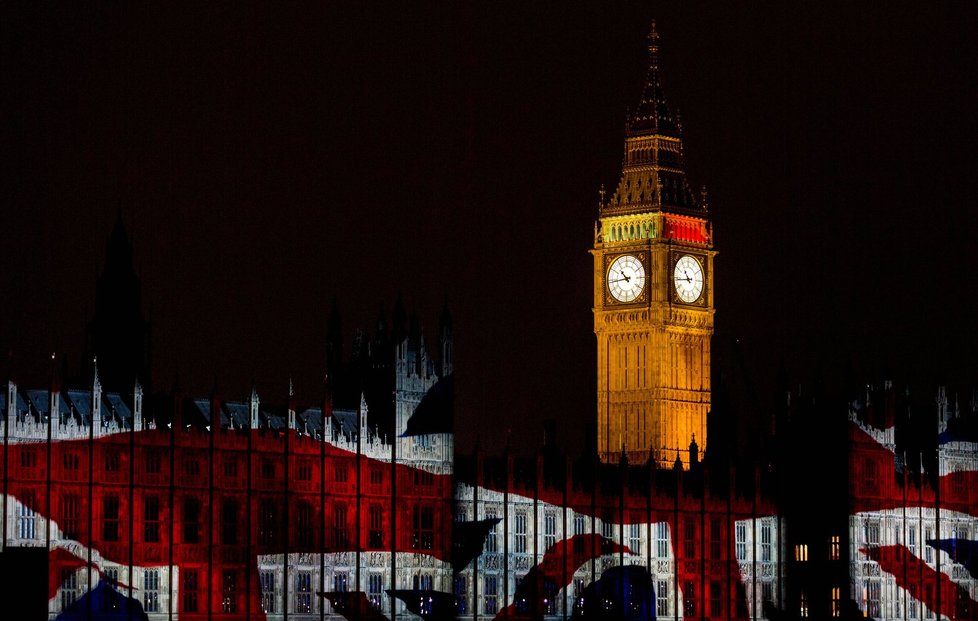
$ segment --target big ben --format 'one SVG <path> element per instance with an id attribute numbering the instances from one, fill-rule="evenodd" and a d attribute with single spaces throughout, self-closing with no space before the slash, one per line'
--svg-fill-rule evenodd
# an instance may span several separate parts
<path id="1" fill-rule="evenodd" d="M 602 193 L 594 240 L 594 328 L 597 345 L 597 435 L 599 456 L 603 462 L 617 462 L 624 454 L 630 463 L 644 463 L 651 458 L 660 466 L 672 466 L 678 460 L 688 468 L 691 442 L 705 452 L 707 444 L 706 422 L 711 400 L 710 347 L 714 318 L 713 281 L 714 246 L 705 195 L 695 196 L 686 179 L 680 121 L 665 102 L 659 78 L 658 37 L 654 23 L 648 37 L 650 63 L 639 106 L 629 116 L 626 128 L 622 174 L 616 190 L 609 198 Z"/>

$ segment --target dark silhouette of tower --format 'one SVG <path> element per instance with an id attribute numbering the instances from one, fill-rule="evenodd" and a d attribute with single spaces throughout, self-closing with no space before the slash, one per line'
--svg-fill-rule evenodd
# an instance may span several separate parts
<path id="1" fill-rule="evenodd" d="M 131 393 L 137 380 L 145 390 L 151 390 L 150 361 L 150 323 L 142 316 L 141 283 L 133 264 L 132 244 L 119 210 L 115 225 L 107 243 L 104 268 L 97 280 L 94 314 L 87 326 L 85 356 L 81 367 L 90 381 L 96 368 L 101 385 L 106 390 Z"/>

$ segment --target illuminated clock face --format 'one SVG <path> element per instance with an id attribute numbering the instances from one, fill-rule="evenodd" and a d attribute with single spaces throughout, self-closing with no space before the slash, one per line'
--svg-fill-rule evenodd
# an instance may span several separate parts
<path id="1" fill-rule="evenodd" d="M 607 278 L 607 282 L 610 294 L 619 302 L 631 302 L 639 296 L 644 288 L 645 282 L 645 269 L 640 259 L 633 255 L 623 255 L 616 258 L 611 265 Z"/>
<path id="2" fill-rule="evenodd" d="M 704 284 L 704 276 L 702 266 L 698 260 L 692 256 L 688 255 L 684 255 L 677 261 L 674 271 L 674 282 L 676 291 L 679 298 L 686 303 L 692 303 L 697 301 L 702 295 Z"/>

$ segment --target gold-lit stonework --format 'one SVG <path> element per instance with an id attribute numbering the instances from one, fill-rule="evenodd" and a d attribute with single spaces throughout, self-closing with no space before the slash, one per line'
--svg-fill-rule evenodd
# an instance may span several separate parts
<path id="1" fill-rule="evenodd" d="M 640 105 L 630 117 L 626 132 L 624 165 L 617 189 L 607 201 L 602 193 L 594 241 L 594 328 L 597 344 L 597 447 L 602 462 L 618 462 L 624 453 L 630 463 L 643 463 L 653 457 L 659 466 L 672 466 L 677 458 L 688 468 L 690 443 L 695 439 L 701 453 L 707 449 L 706 422 L 711 400 L 710 343 L 713 330 L 713 241 L 705 196 L 697 197 L 689 190 L 685 172 L 680 124 L 665 102 L 659 82 L 657 36 L 654 25 L 649 36 L 650 65 Z M 632 281 L 636 262 L 641 264 L 642 285 L 638 288 Z"/>

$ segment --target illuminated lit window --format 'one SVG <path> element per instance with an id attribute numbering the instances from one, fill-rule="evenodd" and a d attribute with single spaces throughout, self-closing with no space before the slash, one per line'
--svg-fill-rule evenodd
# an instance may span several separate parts
<path id="1" fill-rule="evenodd" d="M 305 571 L 301 571 L 296 574 L 295 582 L 294 609 L 295 613 L 312 613 L 312 577 L 310 572 Z"/>
<path id="2" fill-rule="evenodd" d="M 585 533 L 586 525 L 586 520 L 584 515 L 575 514 L 573 520 L 574 535 L 582 535 Z M 584 540 L 580 538 L 574 538 L 574 555 L 580 555 L 584 553 Z"/>
<path id="3" fill-rule="evenodd" d="M 552 615 L 556 614 L 556 601 L 557 589 L 556 584 L 552 578 L 545 578 L 543 585 L 543 613 L 546 615 Z"/>
<path id="4" fill-rule="evenodd" d="M 483 582 L 483 613 L 493 615 L 497 612 L 498 607 L 497 600 L 498 596 L 497 575 L 485 575 Z"/>
<path id="5" fill-rule="evenodd" d="M 549 550 L 556 545 L 556 525 L 557 519 L 555 513 L 549 511 L 544 514 L 544 550 Z"/>
<path id="6" fill-rule="evenodd" d="M 629 539 L 628 546 L 631 553 L 639 555 L 642 553 L 641 530 L 641 525 L 637 523 L 629 524 Z"/>
<path id="7" fill-rule="evenodd" d="M 659 618 L 669 615 L 669 582 L 666 580 L 658 580 L 656 584 L 656 617 Z"/>
<path id="8" fill-rule="evenodd" d="M 103 571 L 103 575 L 110 583 L 115 584 L 119 584 L 119 567 L 106 567 Z"/>
<path id="9" fill-rule="evenodd" d="M 747 547 L 746 543 L 747 537 L 747 525 L 742 522 L 737 522 L 735 529 L 735 534 L 736 556 L 737 560 L 741 561 L 746 560 L 746 551 Z"/>
<path id="10" fill-rule="evenodd" d="M 156 543 L 160 542 L 161 526 L 160 501 L 159 496 L 152 494 L 144 497 L 143 502 L 143 522 L 144 528 L 143 541 L 147 543 Z"/>
<path id="11" fill-rule="evenodd" d="M 881 585 L 878 580 L 867 580 L 864 586 L 866 599 L 866 612 L 868 616 L 876 619 L 880 618 L 880 611 Z"/>
<path id="12" fill-rule="evenodd" d="M 609 513 L 605 513 L 601 521 L 601 532 L 602 536 L 608 539 L 614 539 L 614 517 Z"/>
<path id="13" fill-rule="evenodd" d="M 928 563 L 933 563 L 933 548 L 929 545 L 926 542 L 933 539 L 933 531 L 932 527 L 925 527 L 925 548 L 924 547 L 925 554 L 925 561 Z"/>
<path id="14" fill-rule="evenodd" d="M 266 614 L 275 612 L 275 604 L 276 600 L 275 593 L 275 575 L 273 571 L 262 571 L 259 575 L 259 579 L 261 595 L 262 608 Z"/>
<path id="15" fill-rule="evenodd" d="M 525 553 L 526 551 L 527 520 L 526 511 L 517 511 L 514 517 L 514 553 Z"/>
<path id="16" fill-rule="evenodd" d="M 159 597 L 160 579 L 158 570 L 145 570 L 143 576 L 143 608 L 145 612 L 159 612 Z"/>
<path id="17" fill-rule="evenodd" d="M 582 578 L 575 578 L 573 582 L 573 587 L 574 607 L 577 608 L 584 605 L 584 599 L 583 595 L 586 588 L 586 581 Z"/>
<path id="18" fill-rule="evenodd" d="M 456 601 L 456 614 L 461 615 L 466 614 L 467 608 L 468 595 L 467 590 L 467 578 L 463 575 L 455 575 L 453 579 L 453 591 Z"/>
<path id="19" fill-rule="evenodd" d="M 74 569 L 68 570 L 61 571 L 61 609 L 64 610 L 76 602 L 78 595 L 78 586 L 77 573 Z"/>
<path id="20" fill-rule="evenodd" d="M 182 569 L 180 573 L 182 579 L 183 611 L 188 612 L 197 612 L 199 605 L 199 575 L 197 569 Z"/>
<path id="21" fill-rule="evenodd" d="M 867 520 L 864 524 L 864 542 L 871 545 L 879 545 L 880 526 L 879 522 L 875 520 Z"/>
<path id="22" fill-rule="evenodd" d="M 807 618 L 809 616 L 807 596 L 804 590 L 801 590 L 799 598 L 799 616 L 803 618 Z"/>
<path id="23" fill-rule="evenodd" d="M 831 594 L 831 617 L 839 617 L 841 614 L 841 591 L 840 587 L 832 587 Z"/>
<path id="24" fill-rule="evenodd" d="M 24 497 L 23 502 L 19 505 L 17 514 L 18 534 L 19 538 L 23 540 L 31 540 L 35 539 L 37 535 L 36 528 L 36 515 L 30 506 L 34 501 L 33 496 L 28 494 Z"/>
<path id="25" fill-rule="evenodd" d="M 797 561 L 804 562 L 808 560 L 808 548 L 807 544 L 796 544 L 795 547 L 795 560 Z"/>
<path id="26" fill-rule="evenodd" d="M 770 522 L 764 520 L 761 525 L 761 561 L 772 561 L 772 530 Z"/>
<path id="27" fill-rule="evenodd" d="M 368 586 L 367 595 L 370 602 L 376 609 L 381 610 L 383 603 L 383 575 L 379 573 L 370 573 L 368 577 Z"/>
<path id="28" fill-rule="evenodd" d="M 656 556 L 661 559 L 665 559 L 669 557 L 668 525 L 664 522 L 659 522 L 655 524 L 656 538 Z"/>
<path id="29" fill-rule="evenodd" d="M 516 592 L 522 594 L 516 598 L 513 605 L 518 617 L 529 614 L 529 601 L 525 594 L 520 593 L 525 589 L 525 582 L 524 584 L 525 577 L 517 577 L 516 582 Z"/>
<path id="30" fill-rule="evenodd" d="M 494 522 L 490 525 L 484 548 L 486 553 L 494 553 L 498 551 L 497 528 L 498 523 Z M 486 509 L 485 514 L 485 518 L 488 520 L 495 520 L 497 514 L 495 509 Z"/>
<path id="31" fill-rule="evenodd" d="M 830 560 L 838 560 L 840 557 L 840 535 L 832 535 L 830 539 Z"/>

